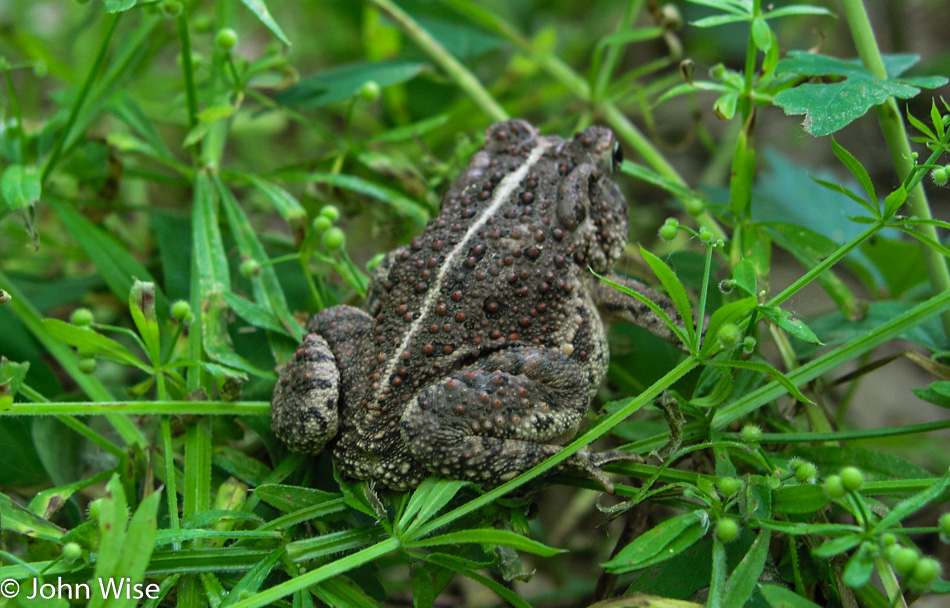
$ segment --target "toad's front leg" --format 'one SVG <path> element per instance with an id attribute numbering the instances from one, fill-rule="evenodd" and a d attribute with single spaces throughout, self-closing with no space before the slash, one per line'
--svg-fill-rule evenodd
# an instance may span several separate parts
<path id="1" fill-rule="evenodd" d="M 487 485 L 497 485 L 513 478 L 562 450 L 562 445 L 573 437 L 587 412 L 595 379 L 578 362 L 553 349 L 520 347 L 500 351 L 426 388 L 410 403 L 400 420 L 403 438 L 416 459 L 434 473 Z M 635 454 L 616 451 L 596 453 L 583 450 L 570 456 L 559 468 L 578 470 L 598 481 L 610 492 L 614 487 L 600 467 L 609 462 L 619 460 L 640 460 Z"/>

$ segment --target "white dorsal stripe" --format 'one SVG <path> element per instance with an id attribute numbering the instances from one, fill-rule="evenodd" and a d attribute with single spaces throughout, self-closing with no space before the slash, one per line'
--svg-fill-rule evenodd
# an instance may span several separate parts
<path id="1" fill-rule="evenodd" d="M 384 388 L 389 385 L 390 380 L 400 360 L 400 354 L 405 351 L 413 337 L 417 334 L 428 313 L 442 293 L 445 276 L 457 265 L 456 260 L 467 248 L 467 243 L 507 200 L 534 165 L 539 161 L 546 150 L 554 144 L 546 138 L 536 137 L 536 144 L 523 164 L 515 171 L 505 176 L 499 183 L 489 204 L 469 227 L 462 239 L 448 254 L 440 268 L 434 283 L 424 299 L 417 318 L 412 323 L 398 347 L 394 350 L 382 376 L 378 379 L 378 385 L 373 397 L 373 402 L 377 403 Z"/>

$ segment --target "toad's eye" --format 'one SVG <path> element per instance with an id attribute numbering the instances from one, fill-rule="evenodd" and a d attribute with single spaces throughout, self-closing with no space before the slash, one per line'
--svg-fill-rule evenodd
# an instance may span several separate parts
<path id="1" fill-rule="evenodd" d="M 618 169 L 622 163 L 624 159 L 624 155 L 623 150 L 619 143 L 615 143 L 612 153 L 612 163 L 611 170 L 613 171 Z"/>

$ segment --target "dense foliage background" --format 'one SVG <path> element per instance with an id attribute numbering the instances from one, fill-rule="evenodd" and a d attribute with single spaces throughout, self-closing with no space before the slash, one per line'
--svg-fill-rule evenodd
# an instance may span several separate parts
<path id="1" fill-rule="evenodd" d="M 572 2 L 367 1 L 93 0 L 84 2 L 0 0 L 0 109 L 0 415 L 0 472 L 0 580 L 18 580 L 23 592 L 0 606 L 68 605 L 64 600 L 25 599 L 33 583 L 127 577 L 160 585 L 149 606 L 482 605 L 580 606 L 636 592 L 721 606 L 860 606 L 940 605 L 950 587 L 938 574 L 948 559 L 947 499 L 950 299 L 945 243 L 950 107 L 939 97 L 948 93 L 950 14 L 941 0 L 888 1 L 862 2 L 767 3 L 751 0 Z M 631 326 L 611 329 L 611 370 L 589 428 L 562 456 L 594 440 L 651 456 L 645 465 L 616 464 L 617 496 L 601 496 L 592 482 L 534 470 L 489 493 L 433 477 L 413 493 L 390 493 L 334 477 L 330 458 L 290 455 L 270 433 L 267 411 L 277 363 L 286 362 L 302 335 L 302 315 L 338 303 L 360 304 L 371 264 L 420 232 L 491 122 L 518 116 L 562 137 L 595 122 L 615 130 L 629 159 L 616 177 L 631 203 L 631 243 L 618 269 L 666 289 L 687 317 L 709 316 L 708 332 L 683 331 L 689 356 Z M 682 418 L 649 406 L 662 393 L 677 400 Z M 131 599 L 89 605 L 136 605 Z"/>

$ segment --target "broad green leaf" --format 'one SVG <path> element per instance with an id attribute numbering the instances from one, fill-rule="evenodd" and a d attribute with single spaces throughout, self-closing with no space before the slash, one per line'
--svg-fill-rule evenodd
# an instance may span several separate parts
<path id="1" fill-rule="evenodd" d="M 0 190 L 9 209 L 25 209 L 35 204 L 40 199 L 42 190 L 40 178 L 40 173 L 36 167 L 31 165 L 13 164 L 6 168 L 0 181 Z"/>
<path id="2" fill-rule="evenodd" d="M 773 35 L 770 27 L 766 20 L 765 16 L 759 15 L 752 22 L 751 32 L 754 43 L 759 50 L 763 52 L 769 52 L 773 43 Z"/>
<path id="3" fill-rule="evenodd" d="M 404 543 L 408 547 L 425 547 L 473 543 L 489 545 L 501 545 L 506 546 L 545 557 L 549 557 L 565 551 L 553 548 L 511 531 L 507 530 L 488 528 L 457 531 Z"/>
<path id="4" fill-rule="evenodd" d="M 602 566 L 614 573 L 629 572 L 672 557 L 677 553 L 665 550 L 681 537 L 694 542 L 702 537 L 708 527 L 708 515 L 703 511 L 698 510 L 683 513 L 666 520 L 639 536 Z M 678 547 L 681 551 L 687 547 Z"/>
<path id="5" fill-rule="evenodd" d="M 367 81 L 374 81 L 382 88 L 409 81 L 429 67 L 427 63 L 411 61 L 385 61 L 378 62 L 351 64 L 334 67 L 315 75 L 301 79 L 301 81 L 277 95 L 275 99 L 279 104 L 297 106 L 307 109 L 315 109 L 332 103 L 349 99 L 355 96 Z"/>
<path id="6" fill-rule="evenodd" d="M 721 307 L 714 312 L 710 319 L 699 355 L 702 358 L 708 357 L 718 347 L 717 332 L 722 325 L 728 323 L 735 323 L 756 306 L 758 300 L 754 297 L 750 296 L 727 304 Z"/>
<path id="7" fill-rule="evenodd" d="M 806 131 L 815 136 L 827 135 L 840 129 L 866 113 L 869 109 L 886 101 L 890 97 L 909 98 L 918 94 L 921 88 L 935 88 L 946 83 L 948 79 L 941 77 L 902 79 L 896 77 L 916 62 L 918 57 L 909 55 L 890 56 L 886 59 L 888 78 L 884 80 L 877 78 L 861 66 L 860 61 L 847 61 L 831 57 L 799 51 L 791 51 L 788 59 L 780 61 L 775 71 L 810 76 L 832 75 L 845 77 L 845 81 L 822 84 L 807 83 L 779 92 L 773 100 L 788 114 L 805 114 L 803 125 Z"/>
<path id="8" fill-rule="evenodd" d="M 267 8 L 266 3 L 262 0 L 241 0 L 244 5 L 283 43 L 289 46 L 292 45 L 282 30 L 273 18 Z"/>
<path id="9" fill-rule="evenodd" d="M 740 496 L 740 512 L 744 518 L 759 519 L 769 519 L 772 515 L 773 511 L 772 496 L 773 492 L 769 480 L 759 476 L 749 476 L 745 485 L 744 491 Z"/>
<path id="10" fill-rule="evenodd" d="M 135 6 L 137 0 L 104 0 L 104 7 L 107 13 L 116 13 L 125 11 Z"/>
<path id="11" fill-rule="evenodd" d="M 152 369 L 121 344 L 101 334 L 90 328 L 76 326 L 58 319 L 43 319 L 43 326 L 50 336 L 76 348 L 81 355 L 99 354 L 110 358 L 120 363 L 138 368 L 151 374 Z"/>
<path id="12" fill-rule="evenodd" d="M 748 552 L 733 571 L 726 584 L 723 606 L 744 606 L 751 597 L 755 589 L 756 584 L 763 572 L 768 555 L 769 543 L 771 536 L 769 529 L 762 529 L 759 533 Z"/>
<path id="13" fill-rule="evenodd" d="M 946 381 L 938 381 L 931 383 L 928 387 L 922 388 L 915 388 L 914 393 L 921 399 L 937 406 L 950 409 L 950 382 Z"/>
<path id="14" fill-rule="evenodd" d="M 771 608 L 821 608 L 820 606 L 801 596 L 789 589 L 778 585 L 766 584 L 759 584 L 759 589 L 763 596 L 769 604 Z"/>
<path id="15" fill-rule="evenodd" d="M 903 184 L 885 197 L 885 206 L 884 215 L 889 218 L 900 209 L 907 199 L 908 194 Z"/>
<path id="16" fill-rule="evenodd" d="M 736 265 L 733 271 L 733 278 L 736 283 L 736 286 L 743 290 L 747 295 L 757 297 L 758 288 L 757 287 L 757 279 L 754 265 L 750 260 L 743 258 Z"/>
<path id="17" fill-rule="evenodd" d="M 790 312 L 777 308 L 760 307 L 760 311 L 767 317 L 792 336 L 807 343 L 811 344 L 820 345 L 821 342 L 811 329 L 802 321 L 794 317 Z"/>
<path id="18" fill-rule="evenodd" d="M 688 341 L 687 345 L 692 346 L 696 340 L 692 308 L 684 287 L 670 267 L 662 260 L 641 246 L 640 248 L 641 254 L 658 278 L 680 314 L 680 319 L 684 327 Z"/>
<path id="19" fill-rule="evenodd" d="M 880 211 L 877 206 L 877 196 L 875 192 L 873 184 L 866 169 L 849 151 L 844 148 L 832 137 L 831 139 L 833 152 L 839 160 L 851 173 L 865 191 L 869 208 L 876 216 L 880 217 Z"/>
<path id="20" fill-rule="evenodd" d="M 5 532 L 12 532 L 30 537 L 58 543 L 64 534 L 64 530 L 17 504 L 4 494 L 0 494 L 0 515 L 2 519 Z"/>

